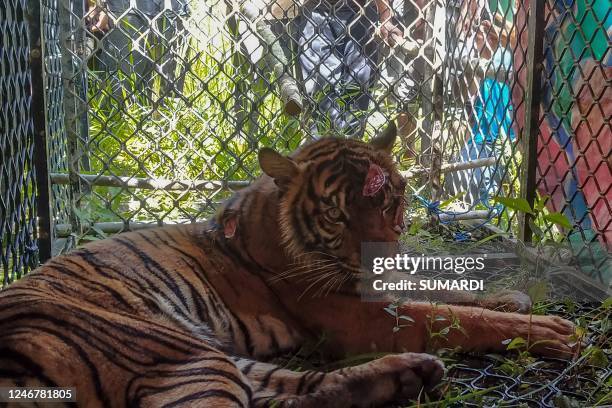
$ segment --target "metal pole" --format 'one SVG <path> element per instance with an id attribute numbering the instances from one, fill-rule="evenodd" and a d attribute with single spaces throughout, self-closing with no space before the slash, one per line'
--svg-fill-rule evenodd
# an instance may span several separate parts
<path id="1" fill-rule="evenodd" d="M 525 121 L 526 127 L 521 142 L 523 161 L 522 165 L 523 169 L 521 181 L 521 195 L 533 209 L 536 193 L 537 143 L 539 134 L 540 112 L 540 106 L 542 90 L 542 75 L 544 55 L 543 50 L 543 42 L 545 23 L 544 8 L 545 0 L 530 0 L 528 8 L 529 13 L 528 26 L 528 42 L 527 59 L 525 67 L 527 71 L 527 81 L 525 95 Z M 529 222 L 533 217 L 529 214 L 524 214 L 520 219 L 520 239 L 524 242 L 532 242 L 532 232 Z"/>
<path id="2" fill-rule="evenodd" d="M 48 170 L 47 139 L 45 115 L 45 88 L 43 72 L 43 49 L 41 29 L 40 0 L 29 0 L 27 6 L 27 15 L 30 43 L 30 56 L 31 87 L 32 97 L 30 103 L 30 109 L 33 124 L 34 156 L 34 164 L 36 179 L 36 189 L 37 241 L 39 262 L 43 263 L 51 257 L 52 235 L 49 180 Z"/>
<path id="3" fill-rule="evenodd" d="M 423 122 L 423 134 L 421 138 L 421 152 L 423 156 L 422 165 L 430 168 L 428 183 L 430 187 L 432 199 L 437 199 L 441 193 L 441 174 L 440 170 L 442 155 L 440 150 L 443 103 L 443 86 L 441 77 L 443 60 L 440 49 L 444 41 L 440 18 L 439 10 L 445 11 L 444 5 L 436 0 L 431 0 L 428 5 L 429 9 L 427 37 L 430 41 L 429 46 L 434 50 L 431 60 L 432 66 L 426 66 L 426 78 L 431 78 L 430 97 L 423 99 L 423 114 L 425 118 Z"/>
<path id="4" fill-rule="evenodd" d="M 81 181 L 78 176 L 80 169 L 82 150 L 79 145 L 80 133 L 83 129 L 82 122 L 82 114 L 87 112 L 87 106 L 83 107 L 80 99 L 82 78 L 77 66 L 78 62 L 75 56 L 78 52 L 78 39 L 83 27 L 79 27 L 75 12 L 80 12 L 80 2 L 71 0 L 58 0 L 59 39 L 62 48 L 61 61 L 63 94 L 64 120 L 66 131 L 68 173 L 71 181 L 70 188 L 69 218 L 78 233 L 82 233 L 81 221 L 75 210 L 79 208 L 82 197 Z"/>

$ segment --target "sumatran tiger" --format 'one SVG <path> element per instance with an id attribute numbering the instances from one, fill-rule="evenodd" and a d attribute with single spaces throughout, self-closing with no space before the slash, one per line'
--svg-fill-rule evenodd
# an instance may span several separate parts
<path id="1" fill-rule="evenodd" d="M 473 305 L 435 306 L 430 303 L 409 302 L 397 309 L 412 320 L 408 327 L 394 331 L 395 319 L 383 310 L 389 302 L 362 302 L 357 289 L 362 241 L 397 242 L 403 228 L 405 182 L 395 167 L 390 152 L 397 132 L 392 124 L 370 143 L 329 137 L 305 145 L 288 158 L 266 147 L 258 153 L 263 176 L 231 198 L 208 223 L 164 227 L 126 233 L 82 246 L 65 255 L 55 257 L 24 278 L 0 292 L 0 386 L 74 387 L 79 407 L 165 407 L 186 406 L 209 407 L 285 406 L 300 407 L 365 407 L 403 403 L 434 387 L 444 375 L 443 365 L 436 357 L 423 353 L 426 347 L 459 347 L 465 351 L 504 351 L 504 340 L 520 336 L 534 343 L 533 352 L 560 357 L 571 355 L 574 328 L 571 322 L 552 316 L 533 316 L 495 311 L 496 299 L 480 300 Z M 337 357 L 356 353 L 397 352 L 361 365 L 330 372 L 307 371 L 295 372 L 266 362 L 326 333 L 326 352 Z M 431 319 L 434 308 L 436 315 L 458 320 L 461 327 L 428 343 L 429 333 L 449 323 Z M 309 289 L 324 288 L 325 296 L 304 295 Z"/>

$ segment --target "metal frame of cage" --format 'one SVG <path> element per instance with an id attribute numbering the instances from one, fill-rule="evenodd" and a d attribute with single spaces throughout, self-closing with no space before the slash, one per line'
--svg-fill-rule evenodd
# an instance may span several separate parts
<path id="1" fill-rule="evenodd" d="M 236 190 L 248 185 L 249 179 L 198 180 L 185 178 L 140 177 L 129 174 L 88 174 L 84 169 L 91 165 L 79 154 L 92 118 L 84 78 L 88 71 L 75 61 L 87 52 L 77 46 L 79 20 L 72 17 L 84 11 L 77 3 L 64 0 L 9 0 L 0 7 L 0 31 L 12 44 L 0 44 L 0 94 L 2 101 L 0 144 L 0 287 L 10 283 L 51 257 L 58 242 L 73 244 L 68 238 L 93 229 L 105 234 L 150 227 L 151 223 L 125 219 L 120 222 L 94 222 L 90 226 L 79 217 L 78 209 L 86 208 L 84 197 L 96 188 L 143 189 L 147 191 L 201 191 L 205 193 Z M 585 371 L 574 372 L 575 366 L 551 358 L 529 367 L 518 375 L 511 375 L 491 356 L 472 356 L 450 365 L 449 386 L 455 390 L 457 405 L 478 406 L 507 402 L 549 407 L 569 404 L 567 397 L 580 401 L 587 401 L 612 375 L 611 367 L 599 367 L 586 361 L 588 354 L 583 354 L 578 361 L 586 362 Z M 537 198 L 535 192 L 551 165 L 537 161 L 543 147 L 538 145 L 542 123 L 552 112 L 540 90 L 550 82 L 554 73 L 545 63 L 554 37 L 547 36 L 546 29 L 550 19 L 551 0 L 529 2 L 529 25 L 516 30 L 527 33 L 529 44 L 523 51 L 527 56 L 525 65 L 526 81 L 523 89 L 525 118 L 521 138 L 521 194 L 532 207 Z M 433 199 L 446 197 L 443 175 L 494 164 L 498 160 L 486 158 L 456 163 L 448 160 L 452 146 L 435 143 L 440 134 L 434 134 L 434 123 L 428 123 L 433 149 L 429 160 L 404 170 L 405 175 L 428 185 Z M 459 60 L 447 52 L 439 61 L 446 69 L 433 74 L 428 89 L 432 96 L 427 103 L 430 112 L 442 112 L 436 132 L 453 133 L 455 117 L 443 113 L 456 94 L 443 91 L 452 87 L 451 67 L 482 72 L 481 76 L 509 77 L 517 72 L 490 71 L 489 66 L 473 60 Z M 592 316 L 588 329 L 596 337 L 603 339 L 601 311 L 584 304 L 578 307 L 566 304 L 551 312 L 567 317 Z M 482 219 L 491 221 L 483 226 L 495 233 L 508 232 L 495 226 L 488 210 L 469 209 L 454 213 L 438 213 L 441 222 L 463 219 L 467 224 L 482 226 Z M 254 29 L 269 47 L 274 46 L 275 28 L 247 9 L 242 11 L 247 21 L 256 22 Z M 276 71 L 289 95 L 296 96 L 295 70 L 279 70 L 287 65 L 283 60 L 265 62 Z M 309 106 L 306 99 L 279 96 L 287 111 L 293 115 Z M 511 220 L 515 224 L 520 223 L 520 240 L 528 243 L 534 232 L 528 217 Z M 569 290 L 592 291 L 592 286 L 581 274 L 570 275 Z M 406 52 L 418 55 L 424 51 L 413 43 L 406 43 Z M 583 237 L 583 245 L 588 251 L 591 241 Z M 509 246 L 515 249 L 520 242 L 512 241 Z M 156 219 L 153 225 L 161 224 L 165 219 Z M 283 93 L 275 84 L 275 92 Z M 539 254 L 527 253 L 536 259 Z M 566 206 L 573 201 L 566 198 Z"/>

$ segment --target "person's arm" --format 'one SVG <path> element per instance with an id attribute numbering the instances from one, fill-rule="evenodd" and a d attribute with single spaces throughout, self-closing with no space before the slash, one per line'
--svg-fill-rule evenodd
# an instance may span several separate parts
<path id="1" fill-rule="evenodd" d="M 394 17 L 394 13 L 392 8 L 389 2 L 392 2 L 392 0 L 375 0 L 380 22 L 383 23 L 391 19 Z"/>
<path id="2" fill-rule="evenodd" d="M 505 16 L 499 13 L 495 13 L 494 17 L 494 21 L 495 21 L 500 43 L 504 47 L 514 47 L 516 43 L 516 30 L 513 23 L 510 21 L 506 20 Z"/>
<path id="3" fill-rule="evenodd" d="M 489 59 L 498 47 L 506 48 L 509 47 L 514 47 L 516 40 L 515 30 L 512 24 L 502 21 L 503 25 L 500 27 L 498 15 L 495 15 L 495 21 L 499 24 L 494 24 L 488 20 L 482 20 L 478 28 L 476 35 L 476 46 L 477 44 L 479 54 L 482 58 Z"/>
<path id="4" fill-rule="evenodd" d="M 423 39 L 425 35 L 424 30 L 427 22 L 424 17 L 424 11 L 428 4 L 432 0 L 414 0 L 414 4 L 415 4 L 418 10 L 419 14 L 414 25 L 413 32 L 413 37 L 416 39 Z"/>
<path id="5" fill-rule="evenodd" d="M 89 9 L 87 15 L 87 16 L 92 22 L 90 26 L 93 33 L 105 33 L 109 31 L 110 27 L 109 19 L 104 2 L 100 0 L 88 0 Z"/>
<path id="6" fill-rule="evenodd" d="M 402 40 L 404 34 L 402 29 L 396 24 L 395 13 L 390 4 L 393 0 L 375 0 L 381 26 L 380 27 L 380 35 L 385 43 L 392 47 Z"/>

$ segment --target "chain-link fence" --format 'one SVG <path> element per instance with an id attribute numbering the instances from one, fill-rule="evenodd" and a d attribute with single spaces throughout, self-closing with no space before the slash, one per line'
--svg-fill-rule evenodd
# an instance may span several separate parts
<path id="1" fill-rule="evenodd" d="M 0 124 L 0 288 L 18 278 L 37 264 L 37 250 L 35 224 L 35 175 L 33 167 L 34 153 L 34 128 L 31 110 L 31 91 L 30 48 L 28 28 L 26 21 L 26 0 L 8 0 L 0 9 L 0 34 L 2 41 L 0 48 L 0 98 L 1 103 Z"/>
<path id="2" fill-rule="evenodd" d="M 507 60 L 512 48 L 507 37 L 515 30 L 513 22 L 497 25 L 496 15 L 513 17 L 513 9 L 495 12 L 479 5 L 478 11 L 436 1 L 355 2 L 307 3 L 280 2 L 271 4 L 210 2 L 131 3 L 116 1 L 76 7 L 72 1 L 64 0 L 57 4 L 65 21 L 56 22 L 70 49 L 54 62 L 61 63 L 64 76 L 64 129 L 51 137 L 51 178 L 56 199 L 67 211 L 56 208 L 55 234 L 61 237 L 92 232 L 90 226 L 99 224 L 94 234 L 120 231 L 143 223 L 188 222 L 207 217 L 228 192 L 245 185 L 256 175 L 256 150 L 267 145 L 289 152 L 304 141 L 331 133 L 367 139 L 388 120 L 397 120 L 403 145 L 397 154 L 401 167 L 414 179 L 414 186 L 429 185 L 421 194 L 431 200 L 462 192 L 464 217 L 501 221 L 503 210 L 491 204 L 495 195 L 517 196 L 519 166 L 508 93 L 513 80 L 510 63 L 496 62 L 498 48 Z M 480 21 L 490 21 L 489 29 L 505 39 L 478 42 L 484 31 Z M 480 92 L 483 81 L 490 81 L 502 99 Z M 512 218 L 506 217 L 503 228 L 511 229 Z M 498 105 L 492 117 L 488 111 L 490 104 Z"/>
<path id="3" fill-rule="evenodd" d="M 153 224 L 193 221 L 209 217 L 219 202 L 256 176 L 256 151 L 266 145 L 288 152 L 307 140 L 331 133 L 367 139 L 388 120 L 397 120 L 402 143 L 397 153 L 398 163 L 410 178 L 421 203 L 444 221 L 467 219 L 492 224 L 528 240 L 534 230 L 538 239 L 565 240 L 586 272 L 604 282 L 609 282 L 610 104 L 603 91 L 609 88 L 609 17 L 601 0 L 565 6 L 551 0 L 530 23 L 527 1 L 475 0 L 461 2 L 420 0 L 360 1 L 191 2 L 187 0 L 83 2 L 71 0 L 44 0 L 48 97 L 50 178 L 52 183 L 56 252 L 73 246 L 79 240 Z M 513 207 L 524 196 L 538 214 L 518 220 Z M 438 208 L 439 201 L 454 197 L 448 208 Z M 589 114 L 599 125 L 590 127 Z M 542 114 L 532 108 L 541 102 Z"/>
<path id="4" fill-rule="evenodd" d="M 602 1 L 582 2 L 563 2 L 547 0 L 545 4 L 544 53 L 541 100 L 539 122 L 539 136 L 537 145 L 536 186 L 540 194 L 551 197 L 547 205 L 552 211 L 563 213 L 573 226 L 565 230 L 568 243 L 580 268 L 586 273 L 600 281 L 610 284 L 612 280 L 612 263 L 609 258 L 612 247 L 612 126 L 610 121 L 612 116 L 612 94 L 611 90 L 612 70 L 612 16 L 609 2 Z M 543 225 L 543 233 L 551 235 L 550 225 Z"/>

